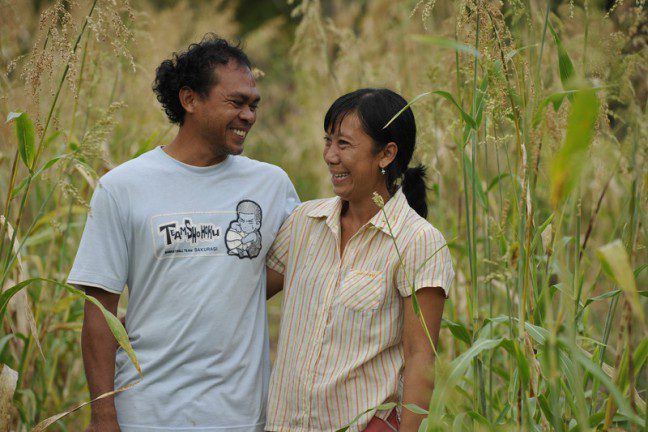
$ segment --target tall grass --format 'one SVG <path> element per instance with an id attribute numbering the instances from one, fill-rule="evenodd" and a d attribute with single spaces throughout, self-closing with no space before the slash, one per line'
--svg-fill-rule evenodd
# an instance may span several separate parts
<path id="1" fill-rule="evenodd" d="M 245 152 L 286 168 L 303 200 L 330 194 L 321 157 L 322 114 L 337 95 L 361 86 L 389 86 L 413 101 L 419 130 L 417 159 L 430 167 L 430 221 L 448 237 L 457 276 L 444 318 L 435 367 L 435 389 L 422 430 L 645 430 L 648 342 L 646 327 L 646 86 L 645 8 L 642 3 L 621 2 L 609 13 L 593 2 L 387 1 L 353 2 L 305 0 L 294 4 L 295 34 L 287 34 L 282 19 L 274 20 L 246 36 L 247 50 L 266 74 L 259 85 L 265 99 Z M 0 430 L 27 430 L 50 416 L 88 400 L 78 343 L 84 301 L 62 284 L 71 265 L 97 176 L 119 163 L 169 140 L 172 134 L 150 90 L 154 67 L 173 50 L 181 49 L 210 29 L 230 37 L 237 33 L 232 2 L 183 3 L 160 9 L 142 0 L 134 10 L 126 1 L 53 2 L 40 12 L 26 2 L 0 3 L 2 116 L 12 118 L 0 130 L 0 239 L 2 294 L 1 311 L 0 364 Z M 81 430 L 89 412 L 83 409 L 52 424 L 52 430 Z M 278 327 L 278 299 L 268 304 L 272 335 Z"/>

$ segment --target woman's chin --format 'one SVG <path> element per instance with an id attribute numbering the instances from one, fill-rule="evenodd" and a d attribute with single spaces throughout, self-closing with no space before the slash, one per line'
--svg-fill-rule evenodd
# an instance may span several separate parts
<path id="1" fill-rule="evenodd" d="M 349 188 L 341 185 L 333 185 L 333 192 L 342 199 L 348 201 L 349 195 L 350 197 L 350 192 Z"/>

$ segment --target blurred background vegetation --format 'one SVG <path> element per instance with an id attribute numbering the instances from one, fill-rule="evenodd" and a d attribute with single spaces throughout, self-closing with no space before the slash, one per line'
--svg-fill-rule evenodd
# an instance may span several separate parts
<path id="1" fill-rule="evenodd" d="M 410 100 L 429 91 L 413 105 L 419 132 L 417 159 L 428 167 L 430 220 L 448 238 L 457 276 L 445 311 L 436 375 L 437 389 L 429 407 L 428 430 L 640 430 L 645 429 L 648 343 L 646 328 L 646 199 L 648 14 L 645 1 L 421 0 L 183 1 L 163 0 L 0 0 L 0 114 L 9 120 L 0 127 L 0 259 L 3 295 L 0 299 L 0 430 L 28 430 L 51 415 L 68 410 L 88 398 L 79 347 L 83 301 L 61 286 L 72 263 L 85 220 L 87 204 L 99 176 L 120 163 L 171 140 L 174 133 L 150 88 L 156 66 L 208 32 L 242 40 L 261 77 L 258 83 L 263 98 L 257 123 L 246 141 L 245 155 L 282 166 L 288 172 L 303 200 L 332 195 L 326 169 L 321 157 L 324 112 L 337 96 L 360 87 L 391 87 Z M 89 415 L 87 407 L 56 422 L 50 430 L 81 431 Z M 268 303 L 272 342 L 276 342 L 281 297 Z"/>

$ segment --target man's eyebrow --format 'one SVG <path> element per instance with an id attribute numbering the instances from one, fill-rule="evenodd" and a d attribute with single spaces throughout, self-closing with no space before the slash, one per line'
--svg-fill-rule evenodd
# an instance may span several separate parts
<path id="1" fill-rule="evenodd" d="M 250 95 L 243 93 L 239 92 L 235 92 L 230 95 L 231 98 L 243 99 L 244 100 L 249 100 L 251 99 Z M 256 96 L 253 100 L 252 98 L 252 103 L 257 103 L 261 100 L 261 96 Z"/>

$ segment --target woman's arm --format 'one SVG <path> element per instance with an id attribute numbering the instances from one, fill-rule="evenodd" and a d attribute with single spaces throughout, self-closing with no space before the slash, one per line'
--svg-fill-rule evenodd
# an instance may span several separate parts
<path id="1" fill-rule="evenodd" d="M 404 350 L 403 393 L 403 404 L 412 403 L 426 409 L 429 405 L 433 387 L 433 376 L 434 354 L 427 337 L 418 318 L 414 313 L 411 297 L 404 297 L 403 346 Z M 421 312 L 424 317 L 430 334 L 436 347 L 438 339 L 445 299 L 444 292 L 441 288 L 433 287 L 419 289 L 416 293 Z M 400 432 L 416 432 L 424 416 L 413 413 L 403 407 L 401 419 Z"/>
<path id="2" fill-rule="evenodd" d="M 266 266 L 267 276 L 267 291 L 266 289 L 267 301 L 283 289 L 284 275 L 274 270 L 273 270 Z"/>

